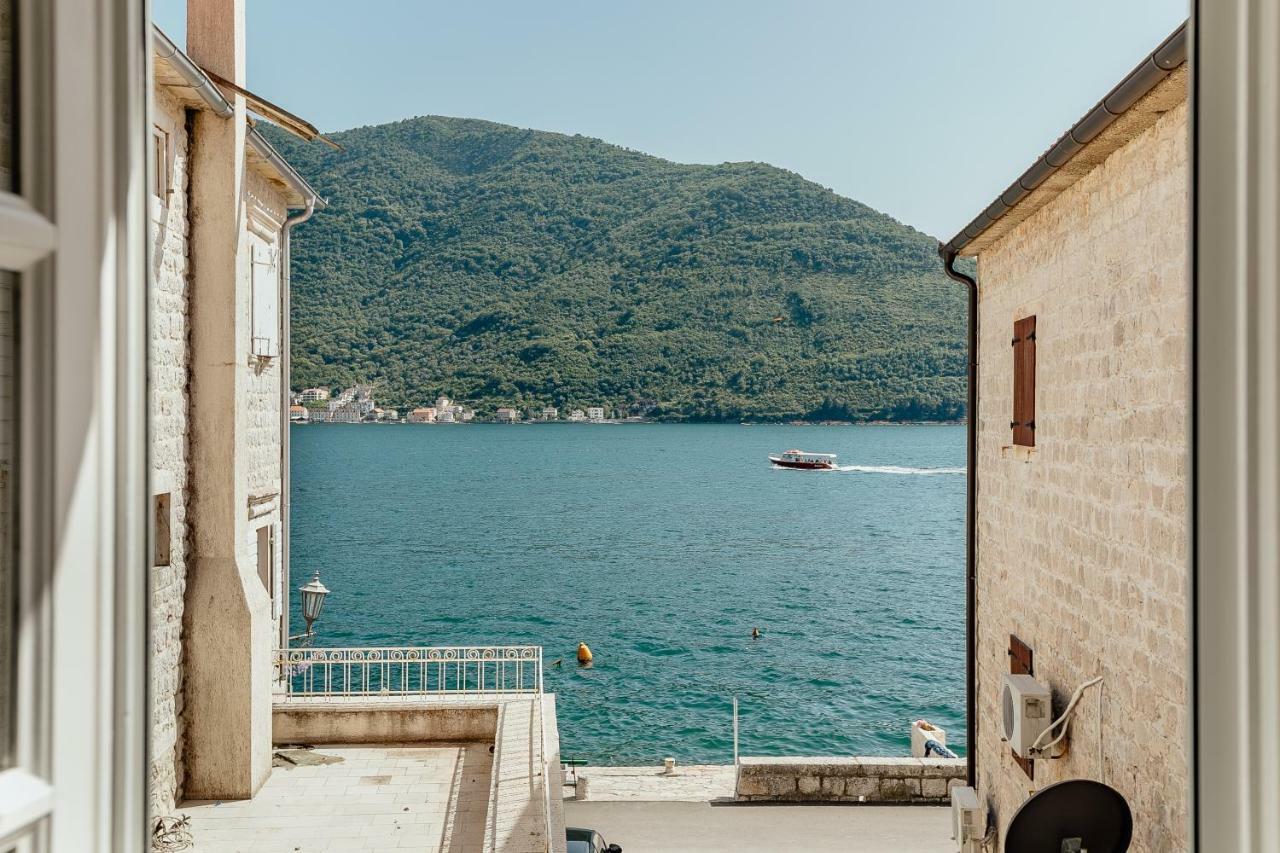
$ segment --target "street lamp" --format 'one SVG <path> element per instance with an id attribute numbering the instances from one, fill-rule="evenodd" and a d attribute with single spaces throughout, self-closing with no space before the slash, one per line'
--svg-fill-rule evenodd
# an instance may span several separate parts
<path id="1" fill-rule="evenodd" d="M 311 636 L 313 632 L 312 625 L 319 618 L 325 598 L 330 591 L 320 582 L 318 570 L 316 571 L 310 581 L 299 589 L 301 597 L 302 614 L 306 624 L 305 636 Z"/>

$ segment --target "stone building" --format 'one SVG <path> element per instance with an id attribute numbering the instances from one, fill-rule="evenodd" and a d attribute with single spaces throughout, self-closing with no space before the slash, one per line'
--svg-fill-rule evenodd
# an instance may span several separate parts
<path id="1" fill-rule="evenodd" d="M 264 780 L 270 766 L 270 656 L 284 633 L 287 581 L 284 564 L 283 455 L 288 406 L 282 308 L 287 298 L 287 230 L 324 202 L 278 155 L 246 115 L 246 98 L 230 86 L 216 84 L 210 71 L 229 81 L 243 81 L 243 30 L 217 14 L 216 4 L 191 3 L 187 53 L 155 30 L 152 149 L 156 171 L 148 206 L 155 250 L 151 259 L 151 446 L 156 535 L 152 574 L 152 684 L 151 801 L 155 815 L 171 814 L 181 796 L 249 797 Z"/>
<path id="2" fill-rule="evenodd" d="M 1189 231 L 1188 117 L 1185 32 L 1180 28 L 996 201 L 941 250 L 952 275 L 955 257 L 976 257 L 976 445 L 971 605 L 976 787 L 1003 839 L 1011 818 L 1030 794 L 1062 779 L 1102 780 L 1127 798 L 1135 824 L 1132 850 L 1142 853 L 1188 849 L 1191 736 L 1188 567 Z M 1055 717 L 1078 686 L 1098 675 L 1104 680 L 1085 694 L 1073 719 L 1065 757 L 1019 762 L 1002 739 L 1001 676 L 1025 669 L 1052 690 Z"/>

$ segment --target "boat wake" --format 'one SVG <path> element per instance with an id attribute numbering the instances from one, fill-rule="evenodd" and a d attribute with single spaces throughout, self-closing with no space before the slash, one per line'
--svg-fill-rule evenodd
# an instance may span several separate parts
<path id="1" fill-rule="evenodd" d="M 838 465 L 834 470 L 840 472 L 899 475 L 919 475 L 923 476 L 940 475 L 964 475 L 967 470 L 963 467 L 920 468 L 915 467 L 897 466 Z"/>

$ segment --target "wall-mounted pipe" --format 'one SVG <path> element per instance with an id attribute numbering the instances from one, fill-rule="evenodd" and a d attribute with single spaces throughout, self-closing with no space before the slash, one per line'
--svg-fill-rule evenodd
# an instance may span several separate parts
<path id="1" fill-rule="evenodd" d="M 317 196 L 308 196 L 306 209 L 287 218 L 282 227 L 281 246 L 281 299 L 281 347 L 280 351 L 281 415 L 281 492 L 280 497 L 281 539 L 279 543 L 281 561 L 284 622 L 279 640 L 279 648 L 288 647 L 289 627 L 291 613 L 290 550 L 291 482 L 290 465 L 291 451 L 290 436 L 291 376 L 291 319 L 290 315 L 291 259 L 291 229 L 311 218 L 316 208 Z"/>
<path id="2" fill-rule="evenodd" d="M 977 554 L 976 523 L 978 407 L 978 287 L 976 279 L 955 269 L 956 251 L 948 246 L 940 245 L 939 250 L 947 276 L 966 286 L 968 298 L 967 341 L 968 364 L 966 418 L 967 448 L 966 483 L 966 749 L 968 785 L 977 789 L 977 720 L 976 665 L 977 657 L 976 586 Z"/>

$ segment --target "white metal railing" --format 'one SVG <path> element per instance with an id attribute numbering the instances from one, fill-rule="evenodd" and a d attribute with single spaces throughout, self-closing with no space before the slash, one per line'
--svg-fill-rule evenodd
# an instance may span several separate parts
<path id="1" fill-rule="evenodd" d="M 542 695 L 543 689 L 542 650 L 541 646 L 469 646 L 461 647 L 301 648 L 280 649 L 275 653 L 275 672 L 279 691 L 286 697 L 345 697 L 500 694 L 507 693 Z"/>

